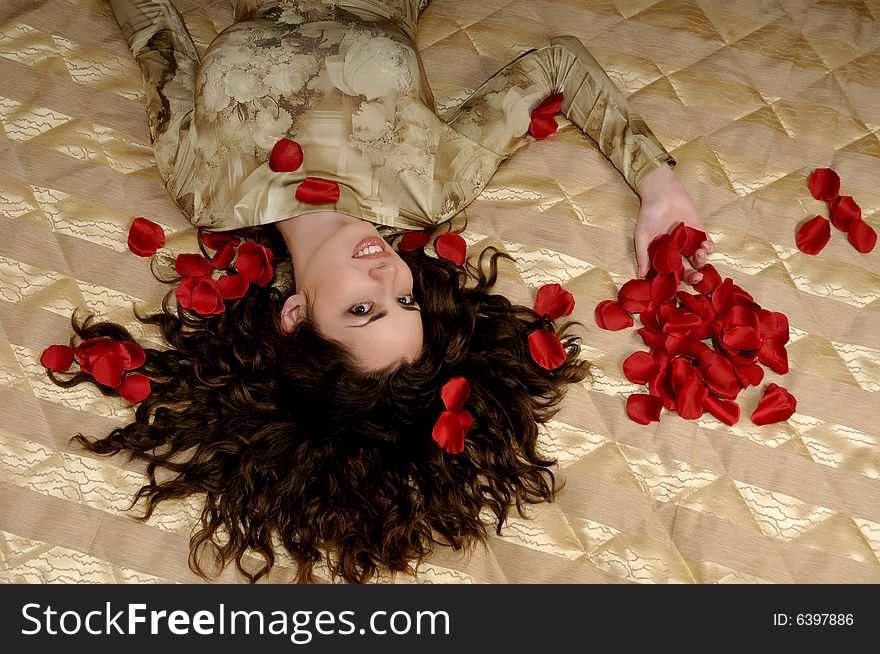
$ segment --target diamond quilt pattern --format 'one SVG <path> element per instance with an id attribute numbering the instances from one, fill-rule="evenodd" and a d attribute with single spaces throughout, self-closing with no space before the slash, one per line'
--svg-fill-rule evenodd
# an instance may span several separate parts
<path id="1" fill-rule="evenodd" d="M 552 582 L 623 583 L 879 583 L 880 566 L 880 251 L 861 256 L 838 231 L 818 257 L 808 256 L 794 246 L 796 226 L 828 208 L 810 196 L 806 179 L 815 167 L 834 167 L 870 225 L 880 229 L 880 6 L 876 0 L 484 0 L 478 3 L 434 0 L 421 16 L 418 40 L 440 113 L 448 112 L 510 59 L 563 33 L 579 37 L 610 73 L 673 156 L 719 250 L 710 260 L 769 309 L 786 313 L 791 320 L 790 374 L 764 379 L 784 385 L 798 398 L 798 412 L 786 423 L 757 427 L 748 420 L 762 391 L 753 387 L 741 395 L 743 418 L 731 428 L 708 416 L 691 422 L 669 413 L 648 427 L 630 422 L 623 409 L 627 395 L 638 389 L 622 375 L 622 360 L 642 344 L 634 332 L 602 332 L 592 319 L 593 308 L 636 274 L 630 238 L 639 202 L 596 146 L 564 119 L 555 136 L 514 152 L 466 213 L 469 251 L 493 244 L 516 258 L 503 264 L 499 290 L 515 301 L 530 305 L 539 285 L 558 281 L 574 294 L 592 380 L 571 389 L 557 417 L 542 432 L 543 450 L 558 461 L 558 476 L 565 484 L 555 503 L 532 507 L 525 518 L 515 516 L 485 547 L 466 554 L 439 547 L 413 576 L 380 576 L 379 582 L 417 583 Z M 0 9 L 0 402 L 0 580 L 8 582 L 70 582 L 157 583 L 197 581 L 186 564 L 189 535 L 200 511 L 199 497 L 163 505 L 145 524 L 132 520 L 127 503 L 143 481 L 143 468 L 122 458 L 94 458 L 68 442 L 73 434 L 102 435 L 132 415 L 128 403 L 87 388 L 58 390 L 46 378 L 38 359 L 44 346 L 68 340 L 70 314 L 77 306 L 124 324 L 155 346 L 159 337 L 133 320 L 132 309 L 157 309 L 166 290 L 126 248 L 127 229 L 133 216 L 144 215 L 164 226 L 169 254 L 194 250 L 194 234 L 163 189 L 152 157 L 140 76 L 106 4 L 97 0 L 9 0 Z M 231 21 L 232 5 L 220 0 L 177 2 L 201 50 Z M 268 581 L 289 580 L 290 562 L 282 557 Z M 243 581 L 229 569 L 218 580 Z"/>

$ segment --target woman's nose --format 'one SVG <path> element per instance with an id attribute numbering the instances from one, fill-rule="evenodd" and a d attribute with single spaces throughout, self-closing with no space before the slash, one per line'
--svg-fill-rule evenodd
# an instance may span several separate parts
<path id="1" fill-rule="evenodd" d="M 394 267 L 387 262 L 383 262 L 371 268 L 369 272 L 370 275 L 375 278 L 387 277 L 394 274 Z"/>

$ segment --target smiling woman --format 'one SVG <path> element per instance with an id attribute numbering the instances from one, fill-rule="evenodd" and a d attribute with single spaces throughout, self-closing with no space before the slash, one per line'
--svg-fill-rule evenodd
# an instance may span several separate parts
<path id="1" fill-rule="evenodd" d="M 511 508 L 553 499 L 556 489 L 550 461 L 538 449 L 539 428 L 555 414 L 569 384 L 583 381 L 590 365 L 579 358 L 575 323 L 552 324 L 572 311 L 572 296 L 562 291 L 557 309 L 538 312 L 492 292 L 500 260 L 511 257 L 490 247 L 468 261 L 461 236 L 452 261 L 443 257 L 452 234 L 437 237 L 435 257 L 422 250 L 436 230 L 475 198 L 504 159 L 525 139 L 547 137 L 556 130 L 555 114 L 561 111 L 594 140 L 643 200 L 634 240 L 640 264 L 646 262 L 648 242 L 680 222 L 704 230 L 691 200 L 671 171 L 672 159 L 581 43 L 567 36 L 524 54 L 483 84 L 445 120 L 438 115 L 414 41 L 417 17 L 427 2 L 415 0 L 239 0 L 234 24 L 217 36 L 200 59 L 182 20 L 169 0 L 110 0 L 116 17 L 144 76 L 157 166 L 175 202 L 218 252 L 212 259 L 178 259 L 178 272 L 188 276 L 159 313 L 138 318 L 159 327 L 169 347 L 145 350 L 139 370 L 136 420 L 99 440 L 76 437 L 90 451 L 103 454 L 123 452 L 147 462 L 148 481 L 134 500 L 145 499 L 147 517 L 161 501 L 200 493 L 205 499 L 200 528 L 192 535 L 190 566 L 204 574 L 204 554 L 213 551 L 218 566 L 233 562 L 251 582 L 268 573 L 280 547 L 294 557 L 298 581 L 313 581 L 319 561 L 347 581 L 367 581 L 381 568 L 407 571 L 439 542 L 463 549 L 485 538 L 488 514 L 499 533 Z M 92 372 L 114 357 L 114 381 L 142 358 L 131 334 L 119 325 L 87 319 L 73 321 L 82 351 L 101 345 Z M 712 241 L 706 241 L 686 260 L 683 282 L 696 283 Z M 268 251 L 292 264 L 291 286 L 273 275 Z M 76 375 L 49 374 L 62 387 L 96 379 L 84 368 Z M 240 246 L 237 260 L 221 232 L 235 231 L 256 240 Z M 413 238 L 400 253 L 389 244 L 406 229 Z M 214 282 L 211 267 L 239 272 Z M 263 558 L 259 569 L 245 567 L 249 553 Z"/>

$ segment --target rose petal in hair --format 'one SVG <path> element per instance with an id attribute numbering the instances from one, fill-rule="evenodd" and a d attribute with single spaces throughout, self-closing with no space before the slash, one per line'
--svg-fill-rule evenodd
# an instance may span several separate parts
<path id="1" fill-rule="evenodd" d="M 64 372 L 69 369 L 73 361 L 74 353 L 73 349 L 65 345 L 51 345 L 45 349 L 41 355 L 40 360 L 41 365 L 46 368 L 55 372 Z"/>
<path id="2" fill-rule="evenodd" d="M 230 264 L 235 255 L 235 247 L 231 241 L 222 244 L 210 261 L 211 266 L 216 269 L 221 270 L 226 269 Z"/>
<path id="3" fill-rule="evenodd" d="M 243 274 L 224 274 L 217 281 L 217 285 L 220 295 L 224 300 L 235 299 L 243 297 L 249 288 L 249 281 Z"/>
<path id="4" fill-rule="evenodd" d="M 398 250 L 407 252 L 417 250 L 422 248 L 430 242 L 430 234 L 419 231 L 411 231 L 405 234 L 398 244 Z"/>
<path id="5" fill-rule="evenodd" d="M 136 369 L 142 366 L 146 361 L 146 354 L 139 344 L 130 341 L 122 341 L 120 344 L 125 351 L 127 356 L 122 359 L 124 371 L 127 371 Z"/>
<path id="6" fill-rule="evenodd" d="M 772 383 L 767 386 L 763 395 L 751 417 L 753 423 L 757 425 L 764 425 L 788 420 L 795 412 L 797 403 L 795 397 L 784 388 Z"/>
<path id="7" fill-rule="evenodd" d="M 603 329 L 613 331 L 617 331 L 634 325 L 632 316 L 627 312 L 621 309 L 614 300 L 604 300 L 597 305 L 595 309 L 595 319 L 598 326 Z"/>
<path id="8" fill-rule="evenodd" d="M 246 277 L 251 282 L 255 283 L 259 286 L 265 286 L 274 278 L 273 253 L 266 247 L 249 240 L 238 248 L 238 256 L 236 262 L 236 268 L 238 272 Z"/>
<path id="9" fill-rule="evenodd" d="M 465 435 L 472 425 L 473 419 L 469 411 L 464 410 L 460 411 L 443 411 L 432 429 L 432 437 L 443 450 L 451 454 L 460 454 L 464 449 Z"/>
<path id="10" fill-rule="evenodd" d="M 215 250 L 220 250 L 226 243 L 231 244 L 235 249 L 240 243 L 242 238 L 225 233 L 207 232 L 202 232 L 200 238 L 203 244 L 210 249 Z"/>
<path id="11" fill-rule="evenodd" d="M 315 177 L 306 177 L 297 187 L 295 194 L 296 199 L 303 203 L 312 204 L 335 204 L 339 198 L 340 192 L 338 183 L 334 181 Z"/>
<path id="12" fill-rule="evenodd" d="M 458 411 L 462 409 L 464 404 L 470 396 L 471 390 L 469 382 L 464 377 L 458 376 L 449 379 L 444 385 L 441 390 L 441 397 L 447 410 L 450 411 Z"/>
<path id="13" fill-rule="evenodd" d="M 461 266 L 465 263 L 467 246 L 463 237 L 459 234 L 452 232 L 445 232 L 436 239 L 435 248 L 439 256 L 450 261 L 456 265 Z"/>
<path id="14" fill-rule="evenodd" d="M 796 246 L 802 251 L 810 255 L 816 255 L 823 249 L 830 239 L 830 224 L 828 220 L 822 216 L 818 215 L 803 224 L 796 232 Z"/>
<path id="15" fill-rule="evenodd" d="M 537 292 L 534 307 L 535 312 L 547 319 L 554 320 L 571 314 L 575 305 L 575 301 L 573 295 L 569 292 L 563 289 L 561 285 L 557 283 L 553 283 L 542 286 Z"/>
<path id="16" fill-rule="evenodd" d="M 853 222 L 861 219 L 861 209 L 851 196 L 837 196 L 830 203 L 829 211 L 832 224 L 839 230 L 845 232 L 849 230 L 850 226 Z"/>
<path id="17" fill-rule="evenodd" d="M 528 335 L 528 342 L 531 355 L 535 362 L 540 366 L 548 370 L 553 370 L 561 366 L 566 361 L 566 353 L 558 337 L 552 332 L 541 329 L 537 329 Z"/>
<path id="18" fill-rule="evenodd" d="M 175 263 L 175 270 L 182 275 L 192 277 L 201 277 L 210 274 L 212 267 L 211 262 L 200 254 L 184 253 L 177 256 Z"/>
<path id="19" fill-rule="evenodd" d="M 811 193 L 815 199 L 825 201 L 830 201 L 839 195 L 840 185 L 840 179 L 837 173 L 833 169 L 827 168 L 818 168 L 813 171 L 809 179 L 809 186 Z"/>
<path id="20" fill-rule="evenodd" d="M 303 152 L 300 144 L 290 139 L 282 138 L 274 145 L 269 158 L 269 167 L 274 172 L 291 172 L 297 170 L 303 162 Z"/>
<path id="21" fill-rule="evenodd" d="M 661 411 L 664 405 L 662 399 L 653 395 L 639 394 L 632 394 L 628 396 L 626 404 L 626 413 L 632 420 L 640 424 L 646 425 L 653 421 L 659 421 Z"/>
<path id="22" fill-rule="evenodd" d="M 848 237 L 849 242 L 861 253 L 865 254 L 871 252 L 875 246 L 877 241 L 877 234 L 875 230 L 863 220 L 853 221 L 849 228 Z"/>
<path id="23" fill-rule="evenodd" d="M 151 256 L 157 252 L 159 248 L 163 247 L 166 241 L 163 229 L 157 224 L 143 217 L 137 217 L 133 221 L 130 227 L 128 238 L 128 248 L 135 254 L 142 257 L 146 257 Z"/>
<path id="24" fill-rule="evenodd" d="M 142 401 L 148 397 L 151 391 L 151 386 L 149 378 L 142 374 L 138 373 L 132 373 L 125 376 L 118 388 L 119 395 L 130 402 L 135 403 Z"/>
<path id="25" fill-rule="evenodd" d="M 185 277 L 174 292 L 179 305 L 207 317 L 221 313 L 226 309 L 216 283 L 210 276 L 200 277 Z"/>

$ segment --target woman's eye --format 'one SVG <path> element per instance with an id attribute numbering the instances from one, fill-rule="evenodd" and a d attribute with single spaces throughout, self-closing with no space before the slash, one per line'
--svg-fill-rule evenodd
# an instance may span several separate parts
<path id="1" fill-rule="evenodd" d="M 403 305 L 406 306 L 414 305 L 416 303 L 412 295 L 407 295 L 397 298 L 398 302 Z"/>
<path id="2" fill-rule="evenodd" d="M 362 303 L 352 307 L 349 311 L 355 315 L 361 316 L 368 315 L 372 310 L 372 303 Z"/>

